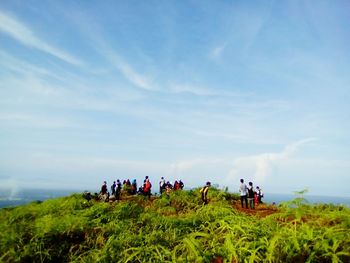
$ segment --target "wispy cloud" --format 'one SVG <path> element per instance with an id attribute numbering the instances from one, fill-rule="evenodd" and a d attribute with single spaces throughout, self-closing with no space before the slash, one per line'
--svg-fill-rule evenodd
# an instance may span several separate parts
<path id="1" fill-rule="evenodd" d="M 122 59 L 120 55 L 110 47 L 109 47 L 107 43 L 103 43 L 103 48 L 98 49 L 101 54 L 103 54 L 104 58 L 106 59 L 120 71 L 125 78 L 129 81 L 135 86 L 141 89 L 149 91 L 154 91 L 158 90 L 158 88 L 156 84 L 152 81 L 150 76 L 148 76 L 141 74 L 135 70 L 132 66 L 123 59 Z"/>
<path id="2" fill-rule="evenodd" d="M 47 53 L 68 63 L 73 65 L 80 66 L 84 64 L 81 61 L 72 55 L 64 51 L 49 44 L 44 40 L 35 35 L 35 34 L 29 27 L 12 16 L 4 13 L 0 11 L 0 31 L 10 36 L 21 43 L 29 47 L 31 47 Z"/>
<path id="3" fill-rule="evenodd" d="M 140 89 L 150 91 L 155 91 L 160 89 L 152 79 L 152 76 L 140 73 L 117 51 L 111 45 L 105 38 L 103 34 L 103 30 L 93 21 L 87 17 L 80 13 L 75 15 L 69 15 L 65 14 L 67 18 L 71 20 L 72 23 L 76 25 L 77 29 L 81 31 L 85 35 L 89 41 L 88 41 L 94 49 L 100 55 L 120 72 L 131 84 Z M 89 27 L 85 26 L 89 24 Z"/>
<path id="4" fill-rule="evenodd" d="M 57 78 L 59 77 L 55 74 L 49 71 L 48 69 L 36 66 L 22 60 L 20 60 L 14 57 L 6 52 L 0 50 L 0 64 L 3 68 L 7 68 L 9 70 L 13 72 L 19 73 L 22 75 L 28 75 L 33 74 L 43 76 L 49 76 Z"/>
<path id="5" fill-rule="evenodd" d="M 225 44 L 219 45 L 215 47 L 211 50 L 209 55 L 211 59 L 218 61 L 222 56 L 224 52 L 225 48 L 226 50 L 227 43 L 223 43 Z"/>

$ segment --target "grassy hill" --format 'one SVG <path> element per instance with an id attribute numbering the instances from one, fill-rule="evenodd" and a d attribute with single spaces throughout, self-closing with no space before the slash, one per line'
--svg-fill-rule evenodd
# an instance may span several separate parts
<path id="1" fill-rule="evenodd" d="M 0 209 L 0 262 L 7 262 L 219 262 L 350 262 L 350 210 L 345 207 L 329 205 L 305 205 L 302 199 L 297 198 L 278 207 L 261 205 L 254 211 L 241 209 L 237 204 L 238 196 L 214 189 L 210 189 L 209 194 L 210 201 L 208 205 L 202 205 L 199 192 L 195 190 L 175 192 L 168 196 L 147 199 L 142 196 L 128 197 L 121 201 L 110 203 L 104 203 L 92 200 L 88 201 L 78 194 L 17 207 Z"/>

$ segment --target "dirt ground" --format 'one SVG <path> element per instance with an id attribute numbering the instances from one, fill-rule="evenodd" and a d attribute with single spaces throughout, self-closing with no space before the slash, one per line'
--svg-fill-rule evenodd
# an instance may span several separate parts
<path id="1" fill-rule="evenodd" d="M 263 204 L 259 204 L 255 206 L 255 209 L 243 208 L 242 209 L 240 200 L 233 202 L 233 207 L 237 210 L 246 214 L 254 216 L 265 217 L 269 215 L 273 214 L 277 212 L 277 210 L 276 206 L 272 205 Z"/>

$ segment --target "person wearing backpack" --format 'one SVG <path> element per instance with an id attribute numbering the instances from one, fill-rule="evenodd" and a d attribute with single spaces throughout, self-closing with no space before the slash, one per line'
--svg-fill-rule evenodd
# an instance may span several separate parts
<path id="1" fill-rule="evenodd" d="M 148 177 L 145 181 L 144 186 L 144 190 L 143 188 L 144 195 L 149 197 L 150 199 L 151 193 L 151 189 L 152 185 Z"/>
<path id="2" fill-rule="evenodd" d="M 254 202 L 255 193 L 254 191 L 253 184 L 254 183 L 250 182 L 247 184 L 249 185 L 248 188 L 248 200 L 249 206 L 251 209 L 255 209 Z"/>
<path id="3" fill-rule="evenodd" d="M 202 187 L 200 191 L 202 200 L 204 205 L 208 204 L 208 200 L 207 195 L 209 188 L 211 185 L 210 181 L 209 183 L 208 181 L 205 186 L 203 188 Z"/>

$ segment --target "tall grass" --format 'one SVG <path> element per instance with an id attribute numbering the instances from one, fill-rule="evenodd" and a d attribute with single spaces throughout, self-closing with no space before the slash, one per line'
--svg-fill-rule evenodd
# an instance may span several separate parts
<path id="1" fill-rule="evenodd" d="M 232 208 L 239 196 L 215 189 L 209 189 L 209 205 L 203 205 L 198 189 L 190 191 L 179 191 L 150 200 L 142 197 L 110 203 L 87 201 L 78 194 L 63 198 L 59 198 L 9 209 L 0 209 L 0 262 L 211 262 L 215 260 L 226 262 L 350 262 L 350 210 L 345 207 L 330 205 L 309 205 L 299 196 L 295 199 L 280 206 L 274 214 L 264 217 L 245 214 Z"/>

